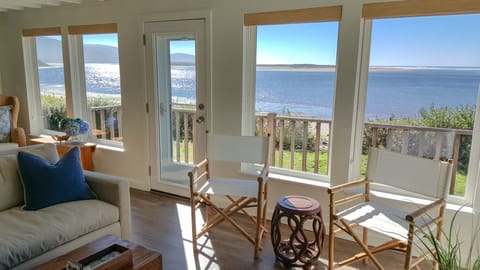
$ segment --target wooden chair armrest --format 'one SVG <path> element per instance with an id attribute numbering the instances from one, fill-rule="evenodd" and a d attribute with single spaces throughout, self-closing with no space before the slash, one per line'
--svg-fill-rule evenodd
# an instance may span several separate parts
<path id="1" fill-rule="evenodd" d="M 199 163 L 195 164 L 191 171 L 188 173 L 189 175 L 192 174 L 192 175 L 194 174 L 204 166 L 208 163 L 208 159 L 205 159 L 203 160 Z"/>
<path id="2" fill-rule="evenodd" d="M 257 178 L 257 179 L 259 183 L 266 183 L 268 179 L 269 165 L 267 164 L 265 164 Z"/>
<path id="3" fill-rule="evenodd" d="M 20 147 L 26 146 L 27 145 L 25 132 L 23 128 L 19 127 L 15 128 L 14 128 L 11 133 L 12 135 L 11 141 L 17 143 L 19 146 Z"/>
<path id="4" fill-rule="evenodd" d="M 443 207 L 446 205 L 446 201 L 444 199 L 440 199 L 430 204 L 426 205 L 411 213 L 406 216 L 406 220 L 410 222 L 414 222 L 416 218 L 427 213 L 427 211 L 431 210 L 431 209 L 439 207 Z"/>
<path id="5" fill-rule="evenodd" d="M 197 164 L 195 164 L 193 168 L 188 173 L 188 175 L 190 179 L 192 185 L 197 182 L 198 179 L 202 177 L 205 172 L 202 173 L 200 177 L 195 177 L 198 173 L 200 171 L 204 168 L 203 171 L 206 171 L 206 167 L 208 164 L 208 159 L 205 159 L 203 160 Z"/>
<path id="6" fill-rule="evenodd" d="M 369 183 L 369 181 L 366 177 L 365 179 L 355 181 L 342 184 L 332 187 L 327 190 L 328 194 L 333 194 L 356 186 L 365 185 Z"/>

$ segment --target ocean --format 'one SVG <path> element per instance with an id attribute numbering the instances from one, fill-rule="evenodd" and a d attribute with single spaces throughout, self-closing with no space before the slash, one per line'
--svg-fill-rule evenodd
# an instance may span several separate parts
<path id="1" fill-rule="evenodd" d="M 480 85 L 480 68 L 473 69 L 449 68 L 377 68 L 369 73 L 367 92 L 366 120 L 385 119 L 392 116 L 417 118 L 421 108 L 428 108 L 432 105 L 454 108 L 467 105 L 476 106 L 478 93 Z M 334 95 L 335 72 L 331 71 L 279 70 L 257 70 L 256 99 L 256 111 L 327 119 L 331 119 Z M 120 85 L 118 69 L 118 65 L 110 64 L 86 64 L 86 84 L 88 93 L 103 94 L 120 94 Z M 174 66 L 171 71 L 172 77 L 172 92 L 175 102 L 193 103 L 195 98 L 195 77 L 194 68 L 190 66 Z M 45 68 L 40 68 L 39 75 L 42 92 L 59 93 L 63 88 L 63 69 L 57 65 Z"/>

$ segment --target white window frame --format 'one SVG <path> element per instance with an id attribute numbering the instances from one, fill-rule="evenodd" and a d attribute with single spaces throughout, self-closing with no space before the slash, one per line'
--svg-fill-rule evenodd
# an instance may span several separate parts
<path id="1" fill-rule="evenodd" d="M 242 135 L 251 136 L 255 134 L 256 126 L 255 106 L 256 82 L 256 68 L 257 46 L 257 25 L 249 25 L 244 27 L 243 36 L 243 73 L 242 106 Z M 270 170 L 271 174 L 275 175 L 275 178 L 295 179 L 296 182 L 302 182 L 302 180 L 310 180 L 323 183 L 330 182 L 330 170 L 327 175 L 310 173 L 291 169 L 271 167 Z M 249 172 L 254 171 L 259 168 L 246 164 L 242 164 L 241 170 L 244 172 Z M 329 160 L 331 155 L 330 154 L 331 150 L 329 148 Z M 338 45 L 338 38 L 337 40 L 337 47 Z"/>
<path id="2" fill-rule="evenodd" d="M 40 35 L 36 36 L 26 36 L 22 37 L 26 87 L 28 100 L 27 100 L 29 116 L 29 121 L 30 133 L 37 136 L 46 135 L 61 135 L 62 132 L 47 129 L 43 125 L 43 114 L 41 104 L 41 100 L 39 76 L 37 57 L 36 38 L 44 35 Z M 63 58 L 64 80 L 67 114 L 68 114 L 68 89 L 66 77 L 67 70 L 67 65 L 65 65 L 65 55 L 62 51 Z M 57 35 L 62 37 L 62 49 L 63 47 L 63 35 Z"/>
<path id="3" fill-rule="evenodd" d="M 371 43 L 372 19 L 364 19 L 362 41 L 360 68 L 360 75 L 359 96 L 357 106 L 356 115 L 357 123 L 356 121 L 354 152 L 355 157 L 352 165 L 355 171 L 360 175 L 361 165 L 361 158 L 363 138 L 364 119 L 366 104 L 367 86 L 368 82 L 369 64 Z M 480 94 L 477 99 L 477 110 L 476 108 L 474 127 L 472 137 L 472 143 L 470 152 L 469 167 L 466 180 L 465 193 L 464 197 L 453 195 L 448 195 L 447 202 L 455 204 L 473 206 L 475 198 L 476 191 L 479 187 L 478 182 L 480 178 L 479 164 L 480 160 Z M 372 184 L 372 189 L 378 191 L 403 196 L 416 198 L 416 194 L 408 192 L 400 192 L 391 187 Z M 480 93 L 480 85 L 479 92 Z"/>
<path id="4" fill-rule="evenodd" d="M 65 89 L 67 116 L 85 119 L 89 119 L 85 82 L 85 76 L 83 50 L 83 42 L 81 34 L 75 35 L 70 35 L 65 31 L 61 31 L 62 49 Z M 30 133 L 36 136 L 49 135 L 59 135 L 64 133 L 46 129 L 43 125 L 41 102 L 36 45 L 36 37 L 45 36 L 43 33 L 39 35 L 30 35 L 22 37 L 25 73 L 25 77 L 27 89 L 29 118 Z M 89 137 L 87 141 L 103 145 L 118 148 L 123 148 L 125 143 L 109 140 Z M 68 39 L 68 47 L 66 42 Z"/>
<path id="5" fill-rule="evenodd" d="M 83 34 L 68 34 L 69 47 L 70 65 L 71 72 L 72 92 L 71 90 L 72 100 L 81 102 L 73 102 L 73 114 L 77 117 L 84 119 L 90 119 L 87 100 L 87 96 L 85 76 L 85 68 L 83 48 Z M 93 143 L 119 148 L 123 148 L 125 143 L 122 142 L 105 139 L 96 138 L 89 136 L 88 141 Z"/>

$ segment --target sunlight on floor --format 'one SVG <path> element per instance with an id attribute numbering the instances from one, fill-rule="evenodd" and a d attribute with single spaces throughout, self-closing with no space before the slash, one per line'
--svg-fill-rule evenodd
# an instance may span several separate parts
<path id="1" fill-rule="evenodd" d="M 191 229 L 192 227 L 190 215 L 191 216 L 190 206 L 185 205 L 176 203 L 176 208 L 177 206 L 178 219 L 181 229 L 182 236 L 184 249 L 185 260 L 187 263 L 189 269 L 220 269 L 220 266 L 218 265 L 214 250 L 210 241 L 206 235 L 198 240 L 198 256 L 194 256 L 193 248 L 192 243 L 192 236 Z M 196 223 L 197 231 L 200 230 L 204 221 L 199 209 L 199 214 L 196 214 Z"/>

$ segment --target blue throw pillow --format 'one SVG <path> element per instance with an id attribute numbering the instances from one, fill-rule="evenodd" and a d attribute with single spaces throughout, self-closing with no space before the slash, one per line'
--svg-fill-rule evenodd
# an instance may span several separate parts
<path id="1" fill-rule="evenodd" d="M 25 203 L 24 210 L 36 210 L 56 204 L 70 201 L 94 199 L 96 198 L 95 194 L 91 191 L 85 179 L 79 156 L 79 149 L 75 146 L 61 158 L 57 163 L 53 164 L 43 158 L 24 152 L 18 152 L 18 165 L 25 192 Z"/>

